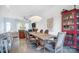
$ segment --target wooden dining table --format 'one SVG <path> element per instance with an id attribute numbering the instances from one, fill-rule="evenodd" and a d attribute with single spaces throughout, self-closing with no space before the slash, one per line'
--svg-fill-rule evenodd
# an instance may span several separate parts
<path id="1" fill-rule="evenodd" d="M 54 38 L 58 37 L 56 35 L 48 34 L 37 32 L 29 32 L 29 35 L 31 35 L 35 37 L 36 38 L 38 38 L 38 41 L 42 41 L 40 42 L 44 41 L 43 43 L 44 43 L 43 45 L 45 45 L 45 39 L 46 40 L 50 40 L 54 42 L 55 42 Z M 45 51 L 45 50 L 44 46 L 42 47 L 44 48 L 44 53 Z M 52 38 L 52 39 L 51 40 L 51 38 Z"/>
<path id="2" fill-rule="evenodd" d="M 48 34 L 37 32 L 29 32 L 29 34 L 42 40 L 47 40 L 51 38 L 55 38 L 56 36 L 57 35 Z"/>

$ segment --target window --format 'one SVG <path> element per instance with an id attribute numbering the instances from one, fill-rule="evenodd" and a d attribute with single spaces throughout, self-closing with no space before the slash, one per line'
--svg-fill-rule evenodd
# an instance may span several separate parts
<path id="1" fill-rule="evenodd" d="M 6 22 L 6 32 L 9 32 L 11 29 L 11 23 L 10 22 Z"/>
<path id="2" fill-rule="evenodd" d="M 2 20 L 0 23 L 0 33 L 3 33 L 4 31 L 4 24 Z"/>
<path id="3" fill-rule="evenodd" d="M 20 23 L 17 23 L 17 32 L 20 28 Z"/>
<path id="4" fill-rule="evenodd" d="M 29 23 L 26 23 L 25 26 L 25 30 L 28 30 L 29 28 Z"/>

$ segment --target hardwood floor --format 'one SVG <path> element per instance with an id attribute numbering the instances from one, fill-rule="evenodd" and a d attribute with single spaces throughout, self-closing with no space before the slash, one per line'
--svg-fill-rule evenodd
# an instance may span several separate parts
<path id="1" fill-rule="evenodd" d="M 19 40 L 14 40 L 12 46 L 11 51 L 10 49 L 10 53 L 42 53 L 42 51 L 37 51 L 36 49 L 32 48 L 31 44 L 30 43 L 25 40 L 27 39 L 20 39 L 18 44 L 17 41 Z"/>
<path id="2" fill-rule="evenodd" d="M 25 53 L 27 51 L 27 47 L 26 40 L 25 39 L 21 39 L 17 41 L 19 41 L 19 43 L 15 42 L 18 40 L 14 40 L 12 46 L 11 51 L 9 52 L 14 53 Z"/>
<path id="3" fill-rule="evenodd" d="M 10 53 L 52 53 L 47 51 L 44 52 L 44 50 L 38 51 L 40 50 L 36 50 L 36 48 L 33 48 L 31 44 L 30 45 L 30 41 L 29 43 L 26 39 L 14 39 L 13 42 L 12 47 L 10 51 Z M 75 50 L 67 47 L 64 47 L 64 53 L 77 53 Z"/>

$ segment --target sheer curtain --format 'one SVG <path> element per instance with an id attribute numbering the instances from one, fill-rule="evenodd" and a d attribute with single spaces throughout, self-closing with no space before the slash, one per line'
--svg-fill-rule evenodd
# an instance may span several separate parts
<path id="1" fill-rule="evenodd" d="M 18 30 L 15 28 L 17 28 L 16 24 L 16 20 L 14 19 L 4 17 L 0 17 L 0 33 L 10 32 L 13 31 L 11 32 L 16 31 Z"/>
<path id="2" fill-rule="evenodd" d="M 11 30 L 11 23 L 10 22 L 6 22 L 6 32 L 10 32 Z"/>
<path id="3" fill-rule="evenodd" d="M 28 32 L 29 27 L 29 23 L 26 23 L 25 26 L 25 30 L 27 30 Z"/>
<path id="4" fill-rule="evenodd" d="M 3 33 L 4 31 L 4 25 L 3 21 L 0 21 L 0 33 Z"/>

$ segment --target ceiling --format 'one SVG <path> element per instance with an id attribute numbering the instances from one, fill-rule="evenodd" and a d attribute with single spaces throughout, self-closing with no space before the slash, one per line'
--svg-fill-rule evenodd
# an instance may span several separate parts
<path id="1" fill-rule="evenodd" d="M 43 17 L 47 17 L 48 13 L 51 14 L 49 13 L 53 14 L 53 11 L 62 10 L 63 8 L 67 9 L 65 8 L 69 9 L 73 8 L 73 6 L 69 5 L 71 6 L 67 5 L 0 5 L 0 16 L 6 17 L 17 18 L 24 18 L 22 17 L 28 18 L 32 16 L 36 16 L 35 15 Z M 70 8 L 70 7 L 71 7 L 72 8 Z"/>

